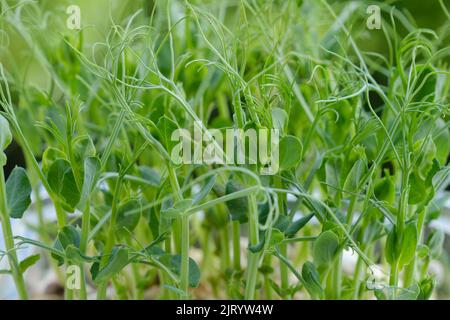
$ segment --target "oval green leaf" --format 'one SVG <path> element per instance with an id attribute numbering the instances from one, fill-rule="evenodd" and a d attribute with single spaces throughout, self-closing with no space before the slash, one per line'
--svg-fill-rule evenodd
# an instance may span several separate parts
<path id="1" fill-rule="evenodd" d="M 332 262 L 334 257 L 337 252 L 339 245 L 339 240 L 337 235 L 331 230 L 327 230 L 319 235 L 319 237 L 315 240 L 313 250 L 313 259 L 315 264 L 319 267 L 326 265 Z"/>
<path id="2" fill-rule="evenodd" d="M 6 187 L 7 205 L 9 215 L 11 218 L 18 219 L 22 218 L 23 214 L 29 206 L 31 202 L 30 196 L 32 189 L 26 173 L 25 169 L 18 167 L 16 167 L 11 173 L 6 183 Z"/>

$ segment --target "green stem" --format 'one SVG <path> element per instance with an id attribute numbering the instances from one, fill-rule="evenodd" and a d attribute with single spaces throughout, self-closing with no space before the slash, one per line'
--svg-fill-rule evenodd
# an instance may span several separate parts
<path id="1" fill-rule="evenodd" d="M 253 300 L 255 297 L 255 291 L 258 271 L 258 267 L 259 253 L 249 252 L 248 264 L 247 271 L 247 278 L 245 292 L 245 300 Z M 253 246 L 259 243 L 258 222 L 258 213 L 256 197 L 253 193 L 249 197 L 249 234 L 250 246 Z"/>
<path id="2" fill-rule="evenodd" d="M 407 265 L 405 266 L 404 271 L 403 280 L 403 285 L 405 288 L 409 287 L 412 283 L 414 278 L 415 264 L 415 256 L 412 261 Z"/>
<path id="3" fill-rule="evenodd" d="M 358 257 L 355 269 L 353 287 L 353 300 L 358 300 L 359 298 L 360 287 L 361 283 L 360 279 L 362 271 L 363 264 L 363 260 L 358 255 Z"/>
<path id="4" fill-rule="evenodd" d="M 59 228 L 65 227 L 66 223 L 66 217 L 58 200 L 56 196 L 53 192 L 50 186 L 35 157 L 34 156 L 32 151 L 14 115 L 14 118 L 12 122 L 14 130 L 16 133 L 16 137 L 19 144 L 21 146 L 26 158 L 31 162 L 31 167 L 37 175 L 42 183 L 55 207 L 55 209 Z"/>
<path id="5" fill-rule="evenodd" d="M 165 283 L 166 284 L 170 286 L 174 285 L 172 279 L 169 278 L 171 277 L 166 276 L 163 272 L 161 278 L 162 282 L 163 292 L 163 296 L 165 299 L 169 298 L 171 300 L 175 298 L 173 290 L 171 290 L 165 287 Z M 168 236 L 164 243 L 166 253 L 171 254 L 172 252 L 172 239 Z"/>
<path id="6" fill-rule="evenodd" d="M 284 296 L 288 291 L 289 284 L 288 275 L 288 269 L 286 265 L 286 264 L 281 263 L 280 266 L 281 289 Z M 284 199 L 285 195 L 279 195 L 277 201 L 278 206 L 279 210 L 282 215 L 286 215 L 286 212 L 284 206 Z M 288 257 L 288 247 L 287 243 L 281 243 L 279 246 L 281 254 L 286 257 Z M 276 177 L 275 179 L 275 183 L 278 188 L 282 189 L 283 185 L 282 181 L 280 177 Z"/>
<path id="7" fill-rule="evenodd" d="M 83 212 L 82 217 L 81 237 L 80 242 L 80 250 L 82 254 L 86 254 L 90 227 L 90 203 L 88 200 Z M 84 267 L 83 263 L 80 264 L 81 275 L 80 298 L 82 301 L 87 299 L 86 279 Z"/>
<path id="8" fill-rule="evenodd" d="M 347 217 L 346 222 L 348 226 L 351 226 L 352 222 L 353 222 L 354 208 L 356 201 L 356 196 L 351 196 L 349 206 L 347 212 Z"/>
<path id="9" fill-rule="evenodd" d="M 20 299 L 24 300 L 28 299 L 28 296 L 23 276 L 20 270 L 16 250 L 15 252 L 15 247 L 12 229 L 10 219 L 8 213 L 6 199 L 6 190 L 4 173 L 3 168 L 0 168 L 0 211 L 2 223 L 2 228 L 6 250 L 8 254 L 8 258 L 14 282 Z"/>
<path id="10" fill-rule="evenodd" d="M 331 264 L 327 271 L 324 275 L 325 283 L 326 283 L 325 290 L 325 297 L 327 300 L 331 300 L 334 299 L 334 267 L 333 269 Z"/>
<path id="11" fill-rule="evenodd" d="M 119 116 L 114 126 L 106 147 L 102 155 L 101 160 L 102 167 L 104 167 L 111 153 L 112 148 L 114 144 L 117 140 L 118 135 L 120 131 L 120 129 L 124 121 L 126 113 L 126 109 L 122 109 L 119 114 Z"/>
<path id="12" fill-rule="evenodd" d="M 189 216 L 185 215 L 182 218 L 182 235 L 181 268 L 180 288 L 184 294 L 184 299 L 188 299 L 189 277 Z"/>
<path id="13" fill-rule="evenodd" d="M 362 256 L 358 256 L 358 257 L 355 269 L 353 285 L 353 300 L 357 300 L 360 299 L 361 295 L 361 279 L 362 275 L 364 275 L 366 271 L 366 267 L 364 263 L 364 260 L 360 257 Z M 363 253 L 368 253 L 366 254 L 370 255 L 373 247 L 371 244 L 364 244 L 361 249 Z"/>
<path id="14" fill-rule="evenodd" d="M 342 279 L 342 251 L 340 251 L 334 264 L 332 275 L 333 283 L 333 299 L 341 299 Z M 353 219 L 354 212 L 354 208 L 356 201 L 356 196 L 351 196 L 349 206 L 347 212 L 347 217 L 346 222 L 349 227 L 351 227 Z"/>
<path id="15" fill-rule="evenodd" d="M 73 300 L 73 290 L 69 289 L 66 288 L 64 294 L 65 301 L 66 300 Z"/>
<path id="16" fill-rule="evenodd" d="M 281 285 L 281 289 L 283 293 L 283 296 L 285 296 L 288 290 L 289 286 L 288 273 L 288 269 L 286 265 L 286 264 L 281 263 L 283 264 L 280 264 L 280 271 Z M 287 243 L 283 243 L 279 245 L 280 251 L 280 252 L 284 257 L 288 257 Z"/>
<path id="17" fill-rule="evenodd" d="M 406 218 L 406 214 L 408 206 L 408 188 L 407 190 L 408 182 L 408 173 L 404 172 L 402 174 L 402 190 L 399 203 L 399 212 L 397 221 L 397 225 L 400 239 L 403 232 L 405 226 Z"/>
<path id="18" fill-rule="evenodd" d="M 188 290 L 189 286 L 189 215 L 185 214 L 181 218 L 181 261 L 180 284 L 180 288 L 183 293 L 179 298 L 187 299 L 189 294 Z M 177 178 L 175 169 L 169 164 L 167 165 L 169 174 L 169 179 L 175 195 L 175 200 L 179 201 L 183 199 L 183 196 Z"/>
<path id="19" fill-rule="evenodd" d="M 234 221 L 232 222 L 233 242 L 233 263 L 234 269 L 239 270 L 241 269 L 240 254 L 241 254 L 240 243 L 240 225 L 239 221 Z"/>
<path id="20" fill-rule="evenodd" d="M 270 280 L 270 274 L 265 274 L 264 277 L 264 283 L 265 299 L 270 300 L 274 299 L 273 298 L 272 287 Z M 264 259 L 265 261 L 265 265 L 271 266 L 270 265 L 272 264 L 272 259 L 271 255 L 267 255 Z"/>
<path id="21" fill-rule="evenodd" d="M 338 252 L 338 256 L 334 266 L 333 275 L 334 299 L 340 299 L 341 297 L 342 277 L 342 251 Z"/>
<path id="22" fill-rule="evenodd" d="M 141 287 L 140 282 L 141 277 L 138 266 L 136 264 L 132 264 L 131 267 L 133 279 L 133 296 L 135 300 L 143 300 L 144 296 L 144 292 Z"/>
<path id="23" fill-rule="evenodd" d="M 275 255 L 278 259 L 279 258 L 282 263 L 286 264 L 286 265 L 289 269 L 304 287 L 306 283 L 305 282 L 301 275 L 288 259 L 279 252 L 276 252 Z"/>
<path id="24" fill-rule="evenodd" d="M 223 262 L 223 270 L 227 270 L 230 266 L 231 263 L 230 258 L 229 232 L 228 228 L 229 226 L 230 225 L 225 225 L 223 229 L 222 229 L 220 233 L 221 235 L 221 240 L 222 244 L 221 246 Z"/>
<path id="25" fill-rule="evenodd" d="M 395 297 L 396 288 L 398 284 L 398 261 L 395 261 L 391 266 L 389 282 L 390 287 L 394 287 L 394 295 Z"/>
<path id="26" fill-rule="evenodd" d="M 180 253 L 181 253 L 182 249 L 182 226 L 181 219 L 176 219 L 173 222 L 172 228 L 173 230 L 172 234 L 175 252 Z"/>
<path id="27" fill-rule="evenodd" d="M 404 283 L 404 287 L 406 288 L 412 285 L 413 282 L 415 277 L 416 267 L 416 261 L 417 259 L 416 254 L 410 264 L 405 267 Z M 424 221 L 426 209 L 424 208 L 419 212 L 417 224 L 418 234 L 418 239 L 419 239 L 418 243 L 420 243 L 422 236 L 422 232 Z"/>
<path id="28" fill-rule="evenodd" d="M 399 205 L 397 222 L 396 226 L 397 230 L 396 229 L 398 239 L 403 239 L 403 233 L 405 225 L 406 215 L 407 210 L 408 206 L 408 172 L 402 171 L 402 181 L 401 185 L 402 191 L 400 197 Z M 398 260 L 391 265 L 390 278 L 390 286 L 394 287 L 394 299 L 396 295 L 396 289 L 398 286 L 398 277 L 399 269 Z"/>
<path id="29" fill-rule="evenodd" d="M 301 236 L 299 237 L 291 238 L 287 238 L 283 240 L 283 243 L 287 243 L 302 242 L 308 242 L 316 240 L 319 237 L 315 236 Z M 307 257 L 307 255 L 303 255 L 298 258 L 303 258 Z"/>
<path id="30" fill-rule="evenodd" d="M 86 252 L 87 248 L 89 234 L 90 224 L 90 205 L 89 200 L 86 204 L 86 205 L 82 214 L 82 224 L 81 231 L 80 246 L 80 250 L 84 253 Z"/>
<path id="31" fill-rule="evenodd" d="M 31 171 L 28 173 L 32 186 L 33 184 L 33 193 L 35 197 L 34 206 L 37 215 L 39 227 L 38 228 L 38 233 L 41 240 L 47 244 L 52 243 L 52 240 L 47 233 L 45 220 L 43 213 L 43 202 L 41 197 L 39 193 L 39 178 L 35 172 Z M 43 251 L 46 258 L 61 284 L 64 284 L 65 278 L 63 274 L 57 265 L 56 260 L 52 258 L 50 253 L 47 251 Z M 32 167 L 31 161 L 25 153 L 26 168 Z"/>

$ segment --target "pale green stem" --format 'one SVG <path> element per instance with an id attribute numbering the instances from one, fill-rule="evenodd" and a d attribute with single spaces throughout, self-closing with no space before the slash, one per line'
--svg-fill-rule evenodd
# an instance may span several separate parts
<path id="1" fill-rule="evenodd" d="M 256 253 L 249 251 L 248 254 L 247 279 L 245 291 L 245 300 L 253 300 L 255 297 L 255 291 L 258 273 L 258 269 L 259 253 Z M 256 197 L 253 193 L 249 197 L 249 235 L 250 241 L 249 245 L 253 246 L 259 243 L 258 223 L 258 210 L 257 206 Z"/>
<path id="2" fill-rule="evenodd" d="M 88 200 L 83 211 L 82 218 L 81 236 L 80 243 L 80 250 L 82 254 L 86 254 L 89 234 L 90 226 L 90 203 Z M 83 263 L 80 264 L 81 276 L 80 299 L 83 300 L 87 300 L 86 277 Z"/>
<path id="3" fill-rule="evenodd" d="M 103 255 L 100 262 L 99 270 L 106 266 L 115 243 L 116 225 L 117 216 L 118 212 L 119 193 L 121 188 L 122 180 L 120 176 L 116 183 L 116 184 L 112 206 L 111 211 L 110 223 L 108 231 L 106 243 L 103 251 Z M 106 297 L 106 293 L 108 282 L 108 280 L 102 282 L 99 286 L 97 293 L 97 300 L 104 300 Z"/>
<path id="4" fill-rule="evenodd" d="M 0 210 L 2 226 L 3 235 L 6 249 L 13 279 L 20 299 L 24 300 L 28 299 L 28 296 L 23 276 L 19 268 L 18 258 L 16 253 L 12 229 L 9 215 L 8 214 L 6 199 L 6 193 L 5 180 L 3 168 L 0 168 Z"/>
<path id="5" fill-rule="evenodd" d="M 240 225 L 239 221 L 234 221 L 232 222 L 233 240 L 233 263 L 234 269 L 239 270 L 241 269 L 240 255 L 241 251 L 240 246 Z"/>
<path id="6" fill-rule="evenodd" d="M 186 300 L 189 294 L 188 290 L 189 286 L 189 215 L 184 214 L 181 218 L 181 261 L 180 284 L 180 288 L 184 294 L 179 297 Z M 169 163 L 167 166 L 169 174 L 169 179 L 172 187 L 175 194 L 175 200 L 178 201 L 182 200 L 183 198 L 176 174 L 175 170 Z"/>

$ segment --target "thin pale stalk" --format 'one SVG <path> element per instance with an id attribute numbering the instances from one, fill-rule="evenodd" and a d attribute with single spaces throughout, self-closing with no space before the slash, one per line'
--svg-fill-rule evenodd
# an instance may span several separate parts
<path id="1" fill-rule="evenodd" d="M 6 199 L 6 193 L 5 180 L 3 168 L 0 168 L 0 195 L 1 199 L 0 204 L 0 210 L 2 226 L 3 235 L 6 249 L 13 279 L 20 299 L 24 300 L 28 299 L 28 296 L 23 276 L 20 270 L 18 260 L 17 254 L 15 248 L 13 233 L 10 219 L 8 213 Z"/>
<path id="2" fill-rule="evenodd" d="M 261 254 L 248 251 L 248 254 L 247 279 L 245 291 L 245 300 L 251 300 L 255 299 L 255 292 L 257 279 L 258 269 L 258 263 L 260 255 Z M 249 197 L 249 233 L 250 241 L 249 245 L 252 246 L 257 245 L 259 241 L 258 224 L 258 210 L 257 206 L 256 197 L 253 193 Z"/>

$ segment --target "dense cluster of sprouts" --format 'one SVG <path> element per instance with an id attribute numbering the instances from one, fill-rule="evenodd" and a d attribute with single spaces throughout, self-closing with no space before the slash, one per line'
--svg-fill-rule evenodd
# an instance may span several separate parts
<path id="1" fill-rule="evenodd" d="M 0 165 L 7 165 L 7 147 L 13 139 L 22 149 L 26 166 L 13 170 L 7 179 L 0 169 L 0 211 L 5 250 L 0 252 L 0 259 L 8 259 L 10 268 L 1 273 L 13 276 L 20 299 L 30 297 L 23 272 L 46 261 L 65 289 L 65 299 L 109 298 L 132 299 L 152 298 L 313 299 L 428 299 L 437 284 L 428 264 L 440 256 L 444 235 L 429 225 L 438 217 L 448 197 L 450 137 L 449 128 L 449 49 L 450 15 L 442 0 L 440 10 L 447 21 L 437 30 L 417 28 L 412 18 L 395 8 L 381 3 L 382 29 L 366 29 L 366 2 L 280 1 L 239 0 L 233 1 L 128 1 L 110 1 L 110 15 L 94 25 L 83 23 L 80 31 L 66 28 L 66 1 L 0 1 Z M 210 130 L 262 130 L 277 130 L 278 169 L 261 175 L 262 165 L 257 161 L 230 163 L 173 162 L 173 131 L 196 127 L 213 142 Z M 38 215 L 35 239 L 12 233 L 10 219 L 25 219 L 27 215 Z M 382 52 L 361 50 L 368 38 L 388 48 Z M 20 261 L 16 252 L 29 245 L 41 252 Z M 349 272 L 343 265 L 350 252 L 356 259 Z M 259 142 L 242 139 L 244 149 Z"/>

